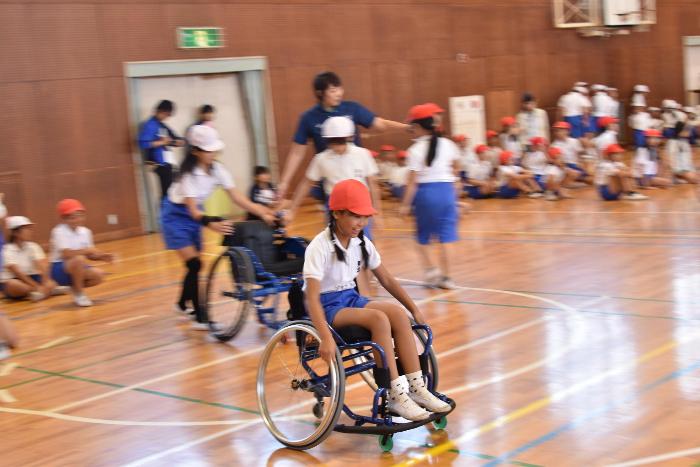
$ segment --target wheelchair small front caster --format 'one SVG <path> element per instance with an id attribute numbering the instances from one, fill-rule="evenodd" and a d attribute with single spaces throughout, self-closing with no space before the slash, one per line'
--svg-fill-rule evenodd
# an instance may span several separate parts
<path id="1" fill-rule="evenodd" d="M 447 417 L 443 417 L 436 419 L 433 423 L 434 427 L 439 430 L 444 430 L 447 425 Z"/>
<path id="2" fill-rule="evenodd" d="M 392 435 L 381 435 L 379 438 L 379 445 L 383 452 L 389 452 L 392 450 L 393 446 L 393 439 Z"/>
<path id="3" fill-rule="evenodd" d="M 319 419 L 323 418 L 324 408 L 324 403 L 323 401 L 319 401 L 314 404 L 314 405 L 312 410 L 315 417 Z"/>

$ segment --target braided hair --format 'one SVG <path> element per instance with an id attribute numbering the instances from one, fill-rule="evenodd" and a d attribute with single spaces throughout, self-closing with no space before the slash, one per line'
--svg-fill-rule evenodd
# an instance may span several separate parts
<path id="1" fill-rule="evenodd" d="M 431 166 L 436 156 L 436 151 L 438 142 L 438 138 L 440 135 L 438 130 L 435 126 L 434 120 L 433 116 L 421 119 L 415 120 L 413 122 L 422 128 L 431 132 L 431 137 L 428 151 L 426 157 L 426 165 Z"/>
<path id="2" fill-rule="evenodd" d="M 329 231 L 330 239 L 333 245 L 338 261 L 342 262 L 346 262 L 345 253 L 340 246 L 336 237 L 334 231 L 336 227 L 336 220 L 331 211 L 330 216 L 329 227 Z M 363 264 L 363 269 L 367 268 L 369 261 L 369 254 L 366 248 L 366 244 L 364 234 L 364 230 L 361 230 L 358 236 L 361 242 L 360 245 L 362 254 Z"/>

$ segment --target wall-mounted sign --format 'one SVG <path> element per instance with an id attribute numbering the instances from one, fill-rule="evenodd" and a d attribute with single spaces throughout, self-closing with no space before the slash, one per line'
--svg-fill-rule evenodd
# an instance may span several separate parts
<path id="1" fill-rule="evenodd" d="M 222 28 L 214 27 L 177 27 L 178 48 L 192 49 L 213 48 L 219 48 L 224 46 L 224 37 Z"/>

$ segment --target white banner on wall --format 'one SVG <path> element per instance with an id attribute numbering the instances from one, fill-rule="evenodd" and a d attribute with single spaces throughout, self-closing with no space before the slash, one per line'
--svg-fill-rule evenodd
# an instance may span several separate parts
<path id="1" fill-rule="evenodd" d="M 472 146 L 476 146 L 485 142 L 485 113 L 484 96 L 478 95 L 468 96 L 451 97 L 449 100 L 449 109 L 452 135 L 463 134 L 470 138 Z"/>

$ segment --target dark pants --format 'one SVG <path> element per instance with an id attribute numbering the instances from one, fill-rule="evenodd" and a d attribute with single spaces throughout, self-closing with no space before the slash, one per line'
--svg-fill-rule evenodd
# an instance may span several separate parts
<path id="1" fill-rule="evenodd" d="M 161 187 L 161 199 L 166 197 L 169 188 L 172 183 L 173 175 L 173 168 L 171 164 L 167 163 L 162 164 L 157 166 L 154 171 L 159 178 Z"/>

